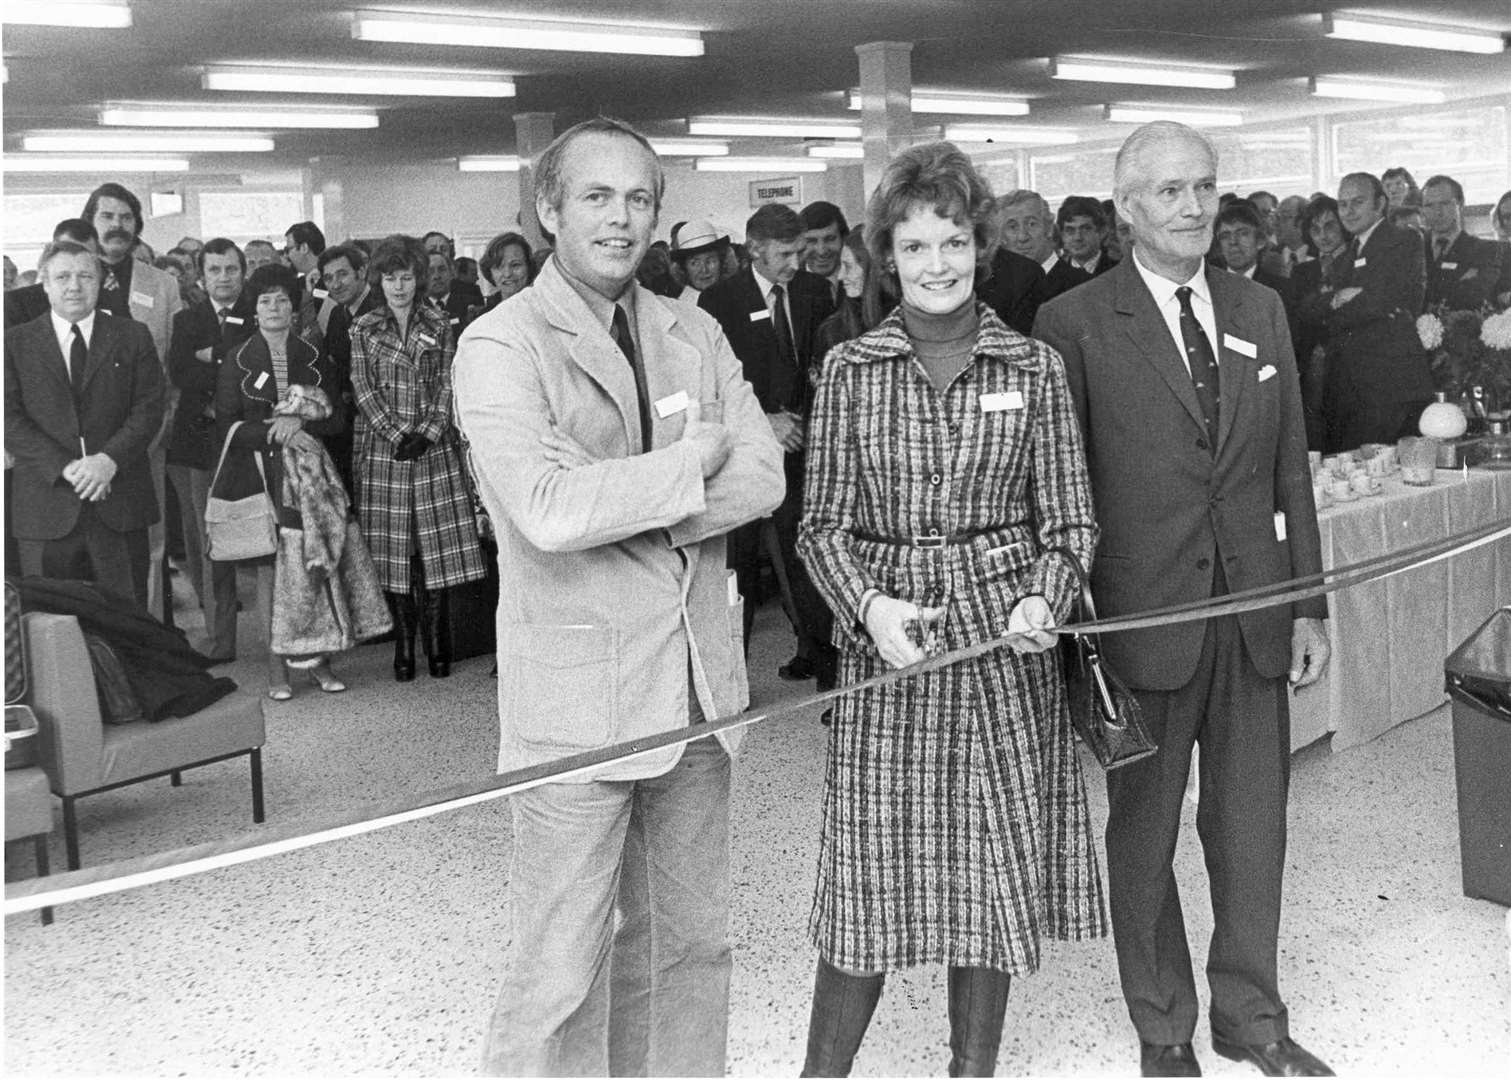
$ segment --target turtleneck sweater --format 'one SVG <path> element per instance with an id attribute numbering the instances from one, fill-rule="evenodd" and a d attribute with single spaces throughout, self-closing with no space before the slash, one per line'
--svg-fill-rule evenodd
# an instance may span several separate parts
<path id="1" fill-rule="evenodd" d="M 937 391 L 944 392 L 954 377 L 970 363 L 979 333 L 979 319 L 975 297 L 971 296 L 955 310 L 941 314 L 925 312 L 904 301 L 901 305 L 904 326 L 917 356 Z"/>

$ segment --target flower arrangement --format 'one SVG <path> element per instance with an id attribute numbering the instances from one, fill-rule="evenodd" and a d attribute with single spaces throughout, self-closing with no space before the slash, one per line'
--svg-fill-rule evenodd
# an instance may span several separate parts
<path id="1" fill-rule="evenodd" d="M 1491 410 L 1511 409 L 1511 312 L 1488 314 L 1474 311 L 1437 309 L 1417 318 L 1417 333 L 1429 355 L 1435 388 L 1447 392 L 1450 400 L 1459 400 L 1475 386 L 1484 387 L 1487 407 Z"/>

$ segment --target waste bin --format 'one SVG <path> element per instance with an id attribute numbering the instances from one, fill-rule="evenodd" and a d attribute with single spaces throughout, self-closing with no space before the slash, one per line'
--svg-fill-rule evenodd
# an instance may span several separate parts
<path id="1" fill-rule="evenodd" d="M 1464 895 L 1511 906 L 1511 607 L 1498 610 L 1445 661 L 1446 688 L 1452 700 L 1453 730 Z"/>

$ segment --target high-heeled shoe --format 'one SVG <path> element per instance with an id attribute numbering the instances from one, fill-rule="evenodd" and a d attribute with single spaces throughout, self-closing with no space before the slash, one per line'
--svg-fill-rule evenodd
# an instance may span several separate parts
<path id="1" fill-rule="evenodd" d="M 346 684 L 335 676 L 328 662 L 323 662 L 307 671 L 312 682 L 324 693 L 331 694 L 344 692 L 348 689 Z"/>

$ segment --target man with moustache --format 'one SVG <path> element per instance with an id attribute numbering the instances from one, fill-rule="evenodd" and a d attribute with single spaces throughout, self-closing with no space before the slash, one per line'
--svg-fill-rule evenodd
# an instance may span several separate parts
<path id="1" fill-rule="evenodd" d="M 787 497 L 773 517 L 778 551 L 790 587 L 797 652 L 777 673 L 791 682 L 817 678 L 822 688 L 832 686 L 837 673 L 837 654 L 829 639 L 833 620 L 794 549 L 804 483 L 806 419 L 813 387 L 808 372 L 813 363 L 817 327 L 835 311 L 827 282 L 798 267 L 808 248 L 802 218 L 788 206 L 760 206 L 747 222 L 746 235 L 753 263 L 699 295 L 698 305 L 718 320 L 786 454 Z M 747 649 L 758 595 L 762 524 L 752 523 L 730 539 L 730 566 L 735 569 L 746 604 L 744 615 Z"/>
<path id="2" fill-rule="evenodd" d="M 1324 317 L 1330 344 L 1322 407 L 1325 430 L 1323 453 L 1352 450 L 1367 442 L 1391 443 L 1416 431 L 1421 412 L 1432 401 L 1434 389 L 1428 359 L 1414 323 L 1425 307 L 1426 257 L 1423 240 L 1415 231 L 1385 221 L 1388 200 L 1380 181 L 1369 173 L 1354 173 L 1342 178 L 1338 196 L 1340 222 L 1353 238 L 1344 252 L 1333 263 L 1330 282 L 1333 292 Z"/>
<path id="3" fill-rule="evenodd" d="M 205 516 L 210 490 L 221 447 L 214 437 L 215 421 L 214 398 L 221 364 L 256 328 L 255 301 L 243 295 L 245 268 L 243 252 L 230 240 L 219 236 L 205 244 L 200 255 L 201 278 L 207 298 L 175 315 L 168 365 L 170 378 L 180 397 L 166 454 L 168 480 L 173 486 L 178 503 L 188 571 L 204 616 L 206 638 L 200 650 L 214 661 L 227 662 L 235 659 L 237 632 L 236 564 L 209 558 Z"/>
<path id="4" fill-rule="evenodd" d="M 134 320 L 97 309 L 102 271 L 98 255 L 88 247 L 65 239 L 47 246 L 38 268 L 51 305 L 49 313 L 6 331 L 4 357 L 5 448 L 14 459 L 12 521 L 23 574 L 92 580 L 102 588 L 146 604 L 148 585 L 148 527 L 160 518 L 146 453 L 163 424 L 164 397 L 161 368 L 149 330 Z"/>
<path id="5" fill-rule="evenodd" d="M 148 449 L 148 463 L 157 507 L 164 505 L 166 481 L 166 445 L 178 394 L 167 378 L 166 361 L 171 340 L 173 318 L 184 306 L 176 278 L 132 257 L 144 224 L 140 200 L 122 185 L 112 182 L 98 186 L 88 197 L 81 216 L 92 225 L 98 236 L 103 276 L 98 289 L 99 307 L 121 318 L 130 318 L 147 326 L 163 370 L 159 386 L 167 394 L 162 427 Z M 148 573 L 147 610 L 172 626 L 172 599 L 165 577 L 165 530 L 159 518 L 148 527 Z"/>
<path id="6" fill-rule="evenodd" d="M 1216 597 L 1321 572 L 1320 546 L 1309 472 L 1297 373 L 1282 303 L 1273 291 L 1206 264 L 1217 206 L 1217 154 L 1203 135 L 1184 125 L 1162 122 L 1142 126 L 1122 145 L 1115 162 L 1115 202 L 1135 235 L 1131 259 L 1041 309 L 1035 335 L 1060 352 L 1083 431 L 1101 538 L 1091 571 L 1100 613 L 1111 617 Z M 1268 1075 L 1332 1075 L 1327 1066 L 1292 1040 L 1278 985 L 1278 946 L 1290 757 L 1287 684 L 1303 686 L 1318 679 L 1330 656 L 1321 598 L 1247 613 L 1110 635 L 1102 641 L 1105 658 L 1134 690 L 1159 752 L 1108 774 L 1107 851 L 1112 922 L 1123 993 L 1141 1042 L 1140 1065 L 1144 1076 L 1199 1076 L 1192 1040 L 1199 1005 L 1173 863 L 1193 746 L 1201 745 L 1197 826 L 1207 867 L 1215 928 L 1207 963 L 1213 1048 L 1224 1057 L 1252 1062 Z"/>
<path id="7" fill-rule="evenodd" d="M 845 216 L 838 206 L 826 201 L 816 201 L 804 207 L 800 213 L 803 222 L 805 243 L 804 268 L 810 273 L 826 281 L 830 289 L 831 303 L 837 307 L 843 291 L 840 279 L 841 252 L 849 230 Z"/>
<path id="8" fill-rule="evenodd" d="M 649 141 L 622 122 L 601 117 L 564 131 L 536 164 L 537 211 L 556 248 L 532 286 L 468 325 L 454 364 L 455 410 L 499 545 L 498 684 L 501 771 L 732 715 L 748 703 L 737 607 L 725 567 L 724 533 L 775 508 L 784 494 L 780 448 L 716 323 L 692 305 L 658 296 L 635 284 L 635 272 L 651 241 L 663 195 L 664 174 Z M 622 760 L 581 778 L 545 784 L 512 797 L 513 853 L 507 888 L 511 957 L 484 1050 L 484 1071 L 501 1075 L 724 1075 L 731 957 L 727 939 L 730 756 L 738 740 L 720 735 Z"/>

